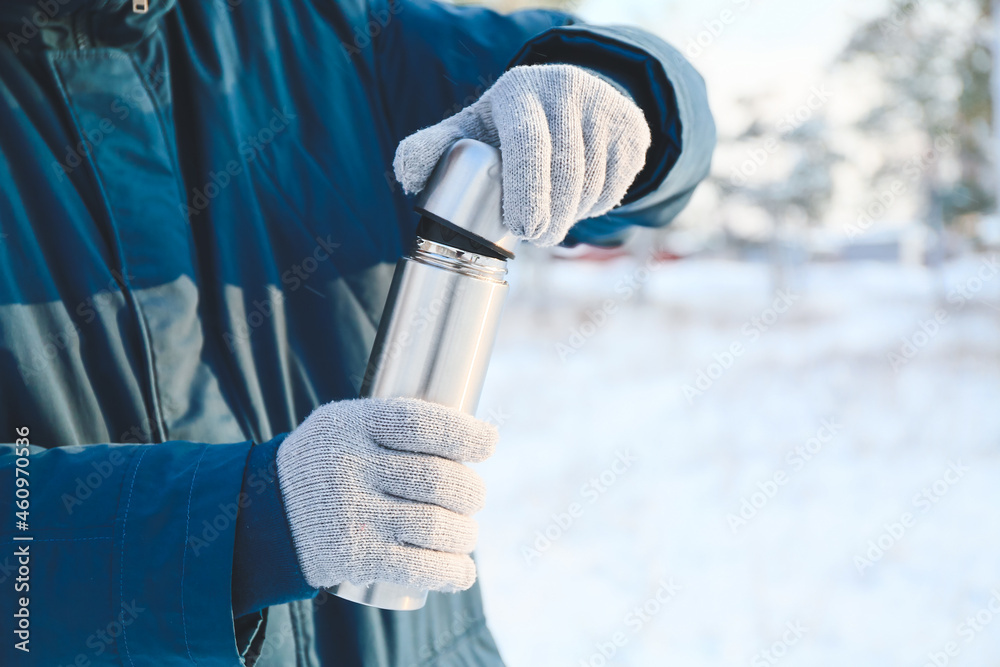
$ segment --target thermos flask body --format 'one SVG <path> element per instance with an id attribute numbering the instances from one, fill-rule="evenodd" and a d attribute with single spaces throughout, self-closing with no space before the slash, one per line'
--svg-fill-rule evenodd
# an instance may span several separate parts
<path id="1" fill-rule="evenodd" d="M 504 280 L 506 261 L 471 254 L 419 238 L 412 256 L 400 259 L 387 300 L 385 312 L 388 321 L 379 329 L 360 395 L 370 397 L 415 397 L 475 414 L 509 285 Z"/>
<path id="2" fill-rule="evenodd" d="M 419 234 L 412 252 L 398 261 L 360 392 L 363 397 L 413 397 L 433 402 L 475 415 L 509 286 L 504 280 L 507 259 L 517 243 L 502 224 L 500 209 L 500 158 L 497 149 L 471 140 L 459 140 L 442 159 L 417 206 L 427 220 L 428 239 Z M 366 585 L 342 584 L 329 589 L 339 597 L 383 609 L 404 610 L 418 609 L 425 604 L 427 592 L 381 582 Z"/>
<path id="3" fill-rule="evenodd" d="M 360 394 L 365 397 L 410 397 L 422 399 L 475 414 L 485 378 L 508 285 L 503 279 L 505 261 L 472 256 L 489 264 L 460 266 L 462 252 L 418 238 L 416 251 L 398 263 L 384 313 L 375 342 Z M 357 602 L 387 609 L 407 610 L 423 607 L 428 593 L 386 583 L 364 585 L 342 584 L 332 589 L 338 596 Z"/>

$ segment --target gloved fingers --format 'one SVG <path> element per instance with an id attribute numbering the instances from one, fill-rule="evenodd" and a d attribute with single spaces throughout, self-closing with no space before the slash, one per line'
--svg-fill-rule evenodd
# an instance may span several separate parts
<path id="1" fill-rule="evenodd" d="M 395 175 L 409 194 L 422 190 L 441 155 L 457 138 L 468 137 L 501 147 L 503 159 L 503 219 L 509 229 L 520 238 L 544 247 L 559 244 L 576 221 L 605 214 L 619 204 L 642 168 L 652 138 L 642 110 L 624 93 L 600 76 L 577 66 L 553 64 L 515 67 L 506 72 L 477 102 L 442 122 L 408 137 L 399 145 L 394 162 Z"/>
<path id="2" fill-rule="evenodd" d="M 535 243 L 545 246 L 555 245 L 562 241 L 569 229 L 579 217 L 578 213 L 582 197 L 585 191 L 585 182 L 595 176 L 588 168 L 587 155 L 594 149 L 586 143 L 580 116 L 574 113 L 567 113 L 550 118 L 551 156 L 550 165 L 551 198 L 549 224 Z M 554 83 L 565 89 L 563 93 L 568 107 L 581 104 L 579 87 L 570 78 L 559 78 Z"/>
<path id="3" fill-rule="evenodd" d="M 433 170 L 443 153 L 458 139 L 469 138 L 497 145 L 496 132 L 492 125 L 492 120 L 488 112 L 488 103 L 478 102 L 436 124 L 420 130 L 401 141 L 397 148 L 393 163 L 394 175 L 407 194 L 415 194 L 423 190 Z"/>
<path id="4" fill-rule="evenodd" d="M 596 200 L 581 208 L 579 219 L 603 215 L 619 204 L 645 164 L 646 153 L 652 140 L 649 127 L 640 108 L 630 101 L 624 104 L 617 104 L 603 111 L 607 121 L 599 126 L 604 134 L 603 141 L 594 141 L 594 145 L 600 149 L 594 155 L 597 164 L 588 165 L 588 169 L 603 170 L 603 184 L 594 190 L 599 194 Z"/>
<path id="5" fill-rule="evenodd" d="M 398 542 L 436 551 L 461 554 L 471 553 L 475 547 L 478 537 L 478 525 L 471 517 L 456 513 L 437 506 L 402 500 L 395 500 L 392 504 L 390 521 L 395 538 Z"/>
<path id="6" fill-rule="evenodd" d="M 402 452 L 392 452 L 383 456 L 379 472 L 380 477 L 379 484 L 382 491 L 392 496 L 418 502 L 432 504 L 463 515 L 472 515 L 484 507 L 486 495 L 486 485 L 480 475 L 466 465 L 447 459 L 435 456 Z"/>
<path id="7" fill-rule="evenodd" d="M 469 589 L 476 581 L 476 565 L 469 555 L 442 552 L 406 545 L 392 545 L 386 555 L 382 565 L 388 565 L 387 580 L 402 585 L 420 589 L 447 592 L 455 592 Z"/>
<path id="8" fill-rule="evenodd" d="M 552 141 L 544 104 L 527 85 L 514 78 L 508 85 L 522 87 L 521 91 L 507 95 L 505 103 L 493 105 L 493 113 L 502 152 L 503 170 L 502 205 L 504 222 L 511 231 L 520 238 L 537 244 L 549 226 L 551 217 L 550 205 L 552 193 Z M 511 70 L 504 77 L 511 77 L 517 70 Z"/>
<path id="9" fill-rule="evenodd" d="M 590 213 L 601 198 L 607 182 L 609 136 L 611 129 L 608 124 L 588 122 L 583 140 L 585 147 L 584 155 L 587 185 L 577 203 L 576 220 L 592 217 Z M 588 113 L 595 114 L 600 113 L 600 109 L 591 109 Z"/>
<path id="10" fill-rule="evenodd" d="M 365 421 L 369 435 L 376 444 L 394 450 L 435 455 L 455 461 L 480 462 L 490 457 L 494 452 L 499 435 L 495 427 L 458 410 L 427 401 L 409 398 L 393 398 L 389 399 L 367 399 L 369 407 L 369 419 Z"/>

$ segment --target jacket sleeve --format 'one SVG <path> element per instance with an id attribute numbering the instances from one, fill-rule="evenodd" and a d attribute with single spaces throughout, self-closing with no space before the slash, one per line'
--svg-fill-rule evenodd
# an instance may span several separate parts
<path id="1" fill-rule="evenodd" d="M 33 446 L 28 457 L 17 445 L 0 445 L 0 505 L 4 553 L 0 555 L 0 599 L 4 608 L 0 629 L 6 638 L 0 649 L 0 664 L 77 665 L 152 665 L 157 664 L 240 665 L 235 636 L 230 586 L 233 567 L 234 536 L 250 442 L 209 446 L 185 441 L 146 445 L 114 444 L 45 449 Z M 14 646 L 26 638 L 29 654 Z"/>
<path id="2" fill-rule="evenodd" d="M 508 67 L 526 64 L 561 63 L 582 65 L 620 83 L 643 110 L 654 137 L 645 165 L 620 207 L 603 216 L 582 221 L 571 230 L 568 242 L 616 243 L 630 225 L 657 227 L 668 224 L 687 204 L 697 184 L 708 174 L 716 136 L 703 79 L 677 50 L 649 33 L 631 27 L 586 25 L 564 12 L 529 10 L 503 15 L 481 7 L 443 5 L 431 0 L 373 0 L 379 10 L 393 16 L 375 45 L 372 62 L 391 129 L 391 148 L 408 135 L 455 113 L 477 99 Z"/>

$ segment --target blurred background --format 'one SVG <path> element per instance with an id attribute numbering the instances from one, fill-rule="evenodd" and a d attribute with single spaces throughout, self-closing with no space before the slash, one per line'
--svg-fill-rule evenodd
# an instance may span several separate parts
<path id="1" fill-rule="evenodd" d="M 495 458 L 480 467 L 491 493 L 481 518 L 480 573 L 487 610 L 503 655 L 512 667 L 543 665 L 999 665 L 1000 647 L 1000 225 L 991 78 L 1000 40 L 1000 22 L 986 0 L 699 0 L 573 0 L 555 4 L 591 22 L 634 24 L 654 32 L 684 52 L 706 79 L 720 137 L 712 175 L 669 230 L 639 232 L 620 250 L 526 251 L 511 267 L 512 292 L 479 415 L 499 425 L 503 440 Z M 506 0 L 493 5 L 506 12 L 523 4 Z"/>

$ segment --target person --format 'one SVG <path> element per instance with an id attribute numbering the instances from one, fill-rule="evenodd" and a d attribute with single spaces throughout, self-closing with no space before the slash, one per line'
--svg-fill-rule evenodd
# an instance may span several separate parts
<path id="1" fill-rule="evenodd" d="M 709 167 L 715 136 L 703 81 L 676 50 L 639 29 L 588 25 L 553 9 L 500 13 L 424 0 L 149 0 L 7 0 L 0 11 L 0 397 L 0 507 L 3 511 L 1 664 L 88 665 L 502 665 L 501 657 L 485 623 L 471 554 L 477 538 L 472 514 L 484 504 L 483 482 L 464 462 L 484 460 L 495 449 L 496 428 L 452 410 L 413 399 L 356 399 L 394 263 L 413 241 L 417 220 L 412 201 L 448 144 L 465 135 L 498 146 L 503 158 L 503 220 L 518 236 L 538 245 L 619 243 L 631 225 L 664 226 L 682 209 Z M 342 582 L 388 581 L 436 590 L 420 611 L 388 612 L 349 603 L 321 589 Z"/>

